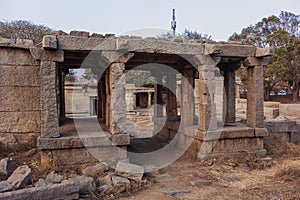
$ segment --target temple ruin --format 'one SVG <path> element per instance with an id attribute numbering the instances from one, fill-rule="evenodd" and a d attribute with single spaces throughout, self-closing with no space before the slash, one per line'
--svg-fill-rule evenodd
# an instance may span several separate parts
<path id="1" fill-rule="evenodd" d="M 268 57 L 273 54 L 271 47 L 264 49 L 237 43 L 213 42 L 205 42 L 194 40 L 144 38 L 136 37 L 93 34 L 77 31 L 73 31 L 67 35 L 62 34 L 44 36 L 42 44 L 34 46 L 32 41 L 24 40 L 13 41 L 9 39 L 0 38 L 0 85 L 1 89 L 0 120 L 0 137 L 16 138 L 17 142 L 26 143 L 29 135 L 36 140 L 37 147 L 47 159 L 51 159 L 54 166 L 60 166 L 95 161 L 94 157 L 87 151 L 86 147 L 102 152 L 100 158 L 107 162 L 114 162 L 127 158 L 126 150 L 130 142 L 130 134 L 119 126 L 126 123 L 126 106 L 125 82 L 122 77 L 127 70 L 132 70 L 136 67 L 144 65 L 146 70 L 154 73 L 156 83 L 152 91 L 147 91 L 145 98 L 149 98 L 148 106 L 154 105 L 154 114 L 152 118 L 154 129 L 159 132 L 153 136 L 162 143 L 168 143 L 176 136 L 176 147 L 184 146 L 187 140 L 193 139 L 188 151 L 195 159 L 202 159 L 211 156 L 237 155 L 241 152 L 246 151 L 257 156 L 264 157 L 266 153 L 263 137 L 268 134 L 264 124 L 263 99 L 263 67 L 268 63 Z M 67 133 L 60 129 L 66 117 L 64 87 L 64 78 L 70 69 L 90 67 L 94 73 L 99 75 L 97 86 L 97 121 L 102 133 L 96 130 L 88 131 L 83 138 L 74 133 Z M 235 72 L 241 65 L 246 66 L 248 73 L 247 117 L 246 123 L 236 122 L 236 101 Z M 176 90 L 176 74 L 182 75 L 180 90 Z M 162 105 L 162 90 L 166 90 L 165 117 Z M 161 65 L 168 66 L 172 73 L 159 69 Z M 199 102 L 195 107 L 195 92 Z M 112 150 L 114 146 L 121 147 L 116 150 Z M 84 127 L 76 127 L 84 132 Z"/>

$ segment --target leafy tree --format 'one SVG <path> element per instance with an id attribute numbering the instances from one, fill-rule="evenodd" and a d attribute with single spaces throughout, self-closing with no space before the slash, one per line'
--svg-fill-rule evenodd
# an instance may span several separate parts
<path id="1" fill-rule="evenodd" d="M 251 25 L 243 29 L 240 34 L 235 33 L 228 39 L 231 41 L 240 41 L 245 44 L 254 45 L 260 47 L 268 47 L 272 46 L 275 47 L 275 53 L 267 67 L 264 70 L 264 81 L 266 98 L 269 98 L 270 91 L 274 90 L 278 90 L 282 88 L 293 88 L 293 101 L 297 101 L 298 96 L 299 86 L 296 74 L 299 73 L 300 65 L 299 56 L 298 56 L 300 48 L 300 38 L 299 40 L 300 33 L 299 29 L 300 21 L 300 15 L 296 15 L 292 13 L 282 11 L 279 17 L 273 15 L 262 20 L 254 25 Z M 238 72 L 243 82 L 247 77 L 245 70 L 240 69 Z"/>
<path id="2" fill-rule="evenodd" d="M 184 32 L 180 33 L 175 36 L 176 38 L 187 39 L 198 40 L 207 41 L 211 41 L 212 39 L 212 37 L 210 35 L 206 34 L 199 33 L 199 32 L 186 29 L 185 28 Z M 159 37 L 166 38 L 172 38 L 174 37 L 172 33 L 170 32 L 168 32 L 168 33 L 160 35 Z"/>
<path id="3" fill-rule="evenodd" d="M 54 31 L 52 29 L 43 25 L 37 25 L 32 23 L 32 22 L 24 20 L 9 21 L 3 20 L 4 21 L 0 21 L 0 37 L 9 38 L 16 40 L 17 38 L 24 39 L 28 39 L 33 40 L 35 44 L 39 43 L 41 42 L 44 35 L 52 34 L 50 33 Z"/>
<path id="4" fill-rule="evenodd" d="M 155 83 L 155 79 L 154 78 L 149 71 L 137 70 L 131 70 L 129 71 L 126 72 L 125 80 L 126 78 L 126 83 L 133 84 L 138 87 L 153 87 Z"/>

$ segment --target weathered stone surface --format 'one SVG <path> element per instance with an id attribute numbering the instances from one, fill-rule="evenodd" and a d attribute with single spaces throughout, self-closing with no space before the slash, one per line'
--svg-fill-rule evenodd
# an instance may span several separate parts
<path id="1" fill-rule="evenodd" d="M 63 62 L 64 60 L 64 51 L 60 50 L 53 51 L 51 50 L 36 48 L 30 48 L 30 52 L 32 55 L 34 59 L 39 60 L 48 61 Z"/>
<path id="2" fill-rule="evenodd" d="M 116 41 L 113 39 L 102 38 L 92 37 L 87 38 L 83 37 L 71 36 L 57 36 L 58 38 L 58 48 L 62 50 L 115 50 L 116 46 Z"/>
<path id="3" fill-rule="evenodd" d="M 130 135 L 128 134 L 115 134 L 111 136 L 112 144 L 115 145 L 129 145 L 130 143 Z"/>
<path id="4" fill-rule="evenodd" d="M 53 185 L 53 183 L 45 180 L 44 179 L 40 179 L 34 184 L 36 188 L 37 187 L 45 187 L 51 185 Z"/>
<path id="5" fill-rule="evenodd" d="M 117 165 L 116 166 L 116 170 L 115 168 L 116 173 L 120 175 L 121 176 L 126 177 L 126 178 L 138 181 L 142 179 L 144 172 L 144 168 L 141 166 L 136 165 L 128 163 L 129 162 L 119 161 Z"/>
<path id="6" fill-rule="evenodd" d="M 0 85 L 0 102 L 1 100 L 0 108 L 0 112 L 3 111 L 9 111 L 9 112 L 13 111 L 17 112 L 32 111 L 40 111 L 40 88 L 38 87 L 1 87 Z"/>
<path id="7" fill-rule="evenodd" d="M 257 128 L 263 128 L 264 126 L 264 108 L 263 104 L 264 100 L 263 80 L 263 67 L 264 66 L 260 65 L 259 66 L 251 67 L 248 68 L 248 83 L 247 104 L 247 123 L 250 127 Z"/>
<path id="8" fill-rule="evenodd" d="M 73 36 L 85 37 L 89 37 L 89 32 L 84 31 L 80 31 L 74 30 L 70 32 L 70 35 Z"/>
<path id="9" fill-rule="evenodd" d="M 218 56 L 227 56 L 231 57 L 232 56 L 241 57 L 245 57 L 254 56 L 256 51 L 256 47 L 252 46 L 248 46 L 235 44 L 205 44 L 205 46 L 210 54 L 213 53 L 212 50 L 215 50 L 218 54 Z"/>
<path id="10" fill-rule="evenodd" d="M 130 184 L 130 181 L 126 178 L 118 176 L 113 176 L 111 177 L 113 185 L 117 186 L 122 185 L 126 185 Z"/>
<path id="11" fill-rule="evenodd" d="M 46 181 L 54 183 L 59 183 L 63 180 L 63 176 L 58 174 L 53 171 L 51 173 L 47 175 L 46 180 Z"/>
<path id="12" fill-rule="evenodd" d="M 22 39 L 15 39 L 17 40 L 5 38 L 0 38 L 0 47 L 11 47 L 27 49 L 33 46 L 34 46 L 34 44 L 32 40 Z"/>
<path id="13" fill-rule="evenodd" d="M 42 43 L 42 47 L 46 49 L 57 49 L 57 40 L 56 36 L 52 35 L 46 35 L 48 36 L 44 36 L 43 39 Z"/>
<path id="14" fill-rule="evenodd" d="M 298 132 L 298 126 L 296 122 L 297 121 L 283 120 L 272 120 L 274 121 L 269 121 L 265 123 L 265 127 L 267 128 L 269 132 L 283 133 Z"/>
<path id="15" fill-rule="evenodd" d="M 18 189 L 23 187 L 30 181 L 31 175 L 31 170 L 27 165 L 23 165 L 23 166 L 18 167 L 12 174 L 8 179 L 7 181 L 11 184 L 12 188 Z"/>
<path id="16" fill-rule="evenodd" d="M 13 164 L 12 159 L 8 158 L 3 158 L 5 159 L 0 160 L 0 174 L 9 175 L 13 172 Z"/>
<path id="17" fill-rule="evenodd" d="M 0 184 L 0 193 L 5 192 L 11 191 L 12 189 L 12 188 L 9 182 L 7 181 L 1 181 Z"/>
<path id="18" fill-rule="evenodd" d="M 261 137 L 268 136 L 268 133 L 266 128 L 255 128 L 255 136 L 257 137 Z"/>
<path id="19" fill-rule="evenodd" d="M 41 95 L 41 102 L 42 106 L 41 111 L 41 137 L 59 137 L 59 133 L 58 128 L 59 124 L 58 119 L 57 105 L 56 86 L 56 64 L 55 62 L 47 61 L 42 61 L 41 64 L 42 86 Z"/>
<path id="20" fill-rule="evenodd" d="M 258 57 L 271 56 L 275 53 L 275 49 L 274 47 L 264 48 L 260 48 L 258 47 L 256 48 L 255 57 Z"/>
<path id="21" fill-rule="evenodd" d="M 92 177 L 103 174 L 104 172 L 108 170 L 108 165 L 105 163 L 98 163 L 98 164 L 91 166 L 88 167 L 83 170 L 82 169 L 82 173 L 83 175 Z"/>
<path id="22" fill-rule="evenodd" d="M 11 192 L 7 192 L 3 193 L 0 194 L 0 200 L 22 200 L 26 199 L 39 200 L 41 199 L 46 200 L 62 200 L 60 199 L 68 200 L 79 199 L 79 189 L 78 187 L 75 183 L 69 182 L 66 183 L 50 185 L 45 187 L 37 187 L 19 190 Z"/>
<path id="23" fill-rule="evenodd" d="M 1 53 L 0 65 L 5 65 L 28 66 L 39 65 L 39 62 L 34 59 L 31 55 L 29 51 L 30 50 L 14 49 L 4 49 L 2 48 L 0 49 Z"/>
<path id="24" fill-rule="evenodd" d="M 82 137 L 82 138 L 74 136 L 72 137 L 49 138 L 45 138 L 39 137 L 37 141 L 37 147 L 40 149 L 62 149 L 73 148 L 90 147 L 109 146 L 111 146 L 111 142 L 109 141 L 108 136 L 102 135 L 99 136 L 99 133 L 98 136 Z"/>
<path id="25" fill-rule="evenodd" d="M 92 177 L 82 176 L 78 176 L 73 178 L 72 178 L 67 181 L 63 181 L 63 183 L 66 182 L 73 182 L 77 184 L 79 188 L 80 193 L 81 192 L 94 191 L 96 190 L 96 184 L 93 178 Z"/>
<path id="26" fill-rule="evenodd" d="M 41 67 L 32 65 L 33 66 L 16 66 L 4 65 L 0 65 L 0 71 L 1 77 L 0 82 L 0 86 L 6 86 L 4 87 L 11 86 L 29 86 L 33 87 L 40 86 L 41 77 L 40 76 L 40 68 Z"/>
<path id="27" fill-rule="evenodd" d="M 22 133 L 27 132 L 25 133 L 32 132 L 40 132 L 40 112 L 36 111 L 28 112 L 30 111 L 26 112 L 0 112 L 0 132 L 7 133 L 13 132 L 14 133 Z"/>

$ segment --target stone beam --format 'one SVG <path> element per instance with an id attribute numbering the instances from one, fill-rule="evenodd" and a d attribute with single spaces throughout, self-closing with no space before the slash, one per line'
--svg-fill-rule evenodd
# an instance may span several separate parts
<path id="1" fill-rule="evenodd" d="M 274 55 L 275 51 L 275 48 L 271 47 L 267 48 L 261 48 L 257 47 L 256 50 L 255 57 L 261 57 L 270 56 Z"/>
<path id="2" fill-rule="evenodd" d="M 244 57 L 255 56 L 256 51 L 256 47 L 254 46 L 243 45 L 233 44 L 205 44 L 205 49 L 204 53 L 207 55 L 211 55 L 216 54 L 219 56 L 224 57 Z"/>
<path id="3" fill-rule="evenodd" d="M 42 42 L 42 46 L 44 49 L 55 50 L 58 48 L 57 41 L 57 40 L 56 36 L 52 35 L 46 35 L 48 36 L 44 36 Z"/>

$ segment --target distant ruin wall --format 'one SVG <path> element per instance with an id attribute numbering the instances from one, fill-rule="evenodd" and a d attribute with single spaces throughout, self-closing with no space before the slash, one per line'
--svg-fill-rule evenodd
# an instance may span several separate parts
<path id="1" fill-rule="evenodd" d="M 36 138 L 40 133 L 40 107 L 40 82 L 41 78 L 40 73 L 40 63 L 32 57 L 28 49 L 11 48 L 0 48 L 0 124 L 0 147 L 7 148 L 16 147 L 15 144 L 26 144 L 28 148 L 36 142 Z"/>

